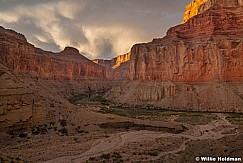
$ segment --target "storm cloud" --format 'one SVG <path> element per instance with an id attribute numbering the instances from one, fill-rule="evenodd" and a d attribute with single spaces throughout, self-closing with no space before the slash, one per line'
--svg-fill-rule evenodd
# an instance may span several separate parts
<path id="1" fill-rule="evenodd" d="M 182 20 L 185 5 L 192 0 L 41 0 L 0 0 L 0 25 L 6 28 L 10 28 L 22 33 L 26 36 L 29 42 L 45 50 L 54 51 L 58 51 L 62 50 L 67 46 L 72 46 L 78 49 L 90 59 L 99 58 L 110 58 L 130 51 L 130 49 L 135 43 L 151 41 L 154 38 L 163 37 L 169 27 L 179 24 Z"/>

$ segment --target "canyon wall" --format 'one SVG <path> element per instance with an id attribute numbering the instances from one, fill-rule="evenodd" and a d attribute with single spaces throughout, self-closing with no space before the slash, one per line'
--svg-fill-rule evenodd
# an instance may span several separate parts
<path id="1" fill-rule="evenodd" d="M 131 82 L 126 82 L 121 85 L 113 87 L 106 95 L 107 98 L 115 102 L 120 106 L 129 106 L 138 107 L 159 109 L 168 110 L 190 111 L 209 112 L 236 112 L 243 113 L 243 83 L 224 83 L 220 82 L 196 83 L 160 82 L 154 81 L 133 81 Z"/>
<path id="2" fill-rule="evenodd" d="M 222 81 L 243 81 L 243 20 L 243 9 L 242 5 L 237 7 L 223 7 L 211 8 L 203 13 L 204 14 L 197 15 L 186 22 L 185 24 L 179 25 L 168 30 L 166 38 L 156 39 L 149 43 L 134 45 L 131 51 L 130 70 L 131 80 L 147 80 L 164 81 L 185 82 L 189 82 Z"/>
<path id="3" fill-rule="evenodd" d="M 29 88 L 28 84 L 20 80 L 10 72 L 8 68 L 1 64 L 0 65 L 0 131 L 6 128 L 11 129 L 11 127 L 20 127 L 27 124 L 31 125 L 32 124 L 37 124 L 47 122 L 50 120 L 51 116 L 50 110 L 47 105 L 34 91 Z"/>
<path id="4" fill-rule="evenodd" d="M 192 2 L 185 7 L 184 18 L 182 23 L 185 23 L 191 18 L 199 13 L 199 9 L 201 5 L 207 1 L 208 0 L 193 0 Z"/>
<path id="5" fill-rule="evenodd" d="M 164 38 L 154 39 L 152 42 L 134 45 L 131 50 L 130 69 L 130 79 L 134 81 L 113 88 L 106 97 L 122 105 L 149 106 L 151 105 L 155 107 L 174 110 L 197 111 L 230 112 L 243 112 L 243 98 L 242 94 L 243 86 L 243 8 L 241 0 L 209 0 L 198 7 L 200 14 L 196 15 L 183 24 L 170 28 Z"/>
<path id="6" fill-rule="evenodd" d="M 101 59 L 94 59 L 93 62 L 109 69 L 115 69 L 119 67 L 120 65 L 121 67 L 121 64 L 129 61 L 130 59 L 130 52 L 122 55 L 120 55 L 109 60 Z"/>
<path id="7" fill-rule="evenodd" d="M 112 60 L 97 59 L 93 60 L 93 62 L 106 68 L 107 73 L 106 74 L 108 79 L 113 80 L 125 80 L 129 79 L 129 75 L 130 53 L 131 52 L 124 54 L 111 59 Z"/>
<path id="8" fill-rule="evenodd" d="M 26 76 L 30 76 L 38 79 L 65 80 L 71 80 L 94 79 L 106 79 L 106 73 L 104 68 L 94 63 L 83 56 L 79 54 L 78 50 L 70 47 L 66 47 L 63 52 L 57 53 L 47 52 L 37 48 L 27 42 L 26 38 L 22 35 L 11 30 L 5 29 L 2 27 L 0 27 L 0 62 L 11 70 L 19 75 Z"/>
<path id="9" fill-rule="evenodd" d="M 209 8 L 213 6 L 216 7 L 233 7 L 242 6 L 243 2 L 242 0 L 220 0 L 222 1 L 214 0 L 194 0 L 185 7 L 184 18 L 182 23 L 186 23 L 189 19 L 196 15 L 201 14 L 205 11 L 209 9 Z"/>

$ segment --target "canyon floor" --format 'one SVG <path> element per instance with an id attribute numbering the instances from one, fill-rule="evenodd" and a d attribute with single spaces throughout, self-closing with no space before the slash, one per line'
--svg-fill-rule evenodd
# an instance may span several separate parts
<path id="1" fill-rule="evenodd" d="M 58 120 L 42 125 L 10 131 L 7 133 L 1 133 L 0 150 L 0 162 L 41 162 L 52 163 L 61 162 L 65 163 L 94 162 L 195 162 L 195 157 L 200 156 L 221 156 L 240 157 L 243 152 L 243 114 L 223 113 L 180 112 L 166 111 L 147 108 L 128 108 L 111 104 L 99 95 L 94 96 L 89 99 L 87 94 L 80 94 L 68 98 L 71 106 L 75 106 L 64 110 L 60 109 L 58 114 L 63 115 L 68 109 L 68 116 L 62 116 Z"/>

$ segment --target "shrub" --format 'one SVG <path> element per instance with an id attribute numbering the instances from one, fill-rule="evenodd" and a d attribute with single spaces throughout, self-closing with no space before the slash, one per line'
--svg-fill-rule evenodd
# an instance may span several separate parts
<path id="1" fill-rule="evenodd" d="M 68 130 L 66 128 L 62 128 L 57 131 L 59 132 L 63 135 L 68 135 Z"/>
<path id="2" fill-rule="evenodd" d="M 67 121 L 63 119 L 58 121 L 61 123 L 59 124 L 63 127 L 66 127 L 67 125 Z"/>
<path id="3" fill-rule="evenodd" d="M 19 136 L 20 138 L 24 138 L 28 136 L 28 134 L 26 133 L 20 133 Z"/>
<path id="4" fill-rule="evenodd" d="M 75 129 L 78 133 L 83 134 L 84 133 L 85 134 L 89 133 L 87 132 L 89 131 L 81 130 L 80 126 L 76 127 Z"/>
<path id="5" fill-rule="evenodd" d="M 100 157 L 103 159 L 109 159 L 110 158 L 110 154 L 108 153 L 106 154 L 102 154 Z"/>
<path id="6" fill-rule="evenodd" d="M 158 156 L 158 152 L 156 151 L 151 151 L 147 153 L 149 154 L 147 155 L 154 156 Z"/>
<path id="7" fill-rule="evenodd" d="M 115 151 L 114 153 L 113 151 L 112 157 L 116 159 L 121 159 L 122 157 L 120 153 Z"/>

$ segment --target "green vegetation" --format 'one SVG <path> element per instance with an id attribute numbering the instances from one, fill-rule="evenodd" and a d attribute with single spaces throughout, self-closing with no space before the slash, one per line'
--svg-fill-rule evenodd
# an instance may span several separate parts
<path id="1" fill-rule="evenodd" d="M 96 161 L 103 162 L 109 162 L 118 163 L 123 162 L 122 156 L 119 152 L 115 151 L 112 153 L 104 153 L 98 157 L 90 157 L 88 161 L 87 159 L 86 162 L 92 161 L 91 162 L 95 161 L 96 163 Z"/>
<path id="2" fill-rule="evenodd" d="M 91 157 L 90 156 L 89 161 L 95 161 L 97 159 L 95 157 Z"/>
<path id="3" fill-rule="evenodd" d="M 107 154 L 103 154 L 100 156 L 103 160 L 104 159 L 108 160 L 110 158 L 110 154 L 108 152 Z"/>
<path id="4" fill-rule="evenodd" d="M 48 133 L 48 127 L 45 123 L 44 125 L 40 125 L 32 127 L 31 131 L 32 129 L 32 134 L 37 135 L 39 134 L 44 135 Z"/>
<path id="5" fill-rule="evenodd" d="M 101 108 L 98 112 L 104 114 L 113 114 L 123 116 L 134 118 L 136 118 L 140 116 L 154 116 L 160 112 L 159 110 L 151 110 L 135 108 L 118 108 L 116 107 L 112 108 L 106 107 Z"/>
<path id="6" fill-rule="evenodd" d="M 60 124 L 62 127 L 66 127 L 67 125 L 67 121 L 64 119 L 60 120 L 59 119 Z"/>
<path id="7" fill-rule="evenodd" d="M 230 113 L 228 114 L 227 115 L 227 119 L 229 119 L 229 120 L 234 122 L 235 123 L 243 125 L 243 113 Z"/>
<path id="8" fill-rule="evenodd" d="M 20 138 L 26 138 L 28 135 L 29 134 L 25 133 L 21 132 L 19 135 Z"/>
<path id="9" fill-rule="evenodd" d="M 109 101 L 104 98 L 102 97 L 104 96 L 98 95 L 97 95 L 93 98 L 91 99 L 95 102 L 97 102 L 103 105 L 108 105 L 111 103 Z"/>
<path id="10" fill-rule="evenodd" d="M 74 137 L 73 139 L 77 144 L 79 141 L 77 137 Z"/>
<path id="11" fill-rule="evenodd" d="M 81 127 L 79 126 L 75 128 L 76 131 L 81 134 L 87 134 L 88 132 L 89 131 L 81 130 Z"/>
<path id="12" fill-rule="evenodd" d="M 104 96 L 104 92 L 95 91 L 91 92 L 93 91 L 89 92 L 87 92 L 79 94 L 73 96 L 68 99 L 70 103 L 77 105 L 78 104 L 94 104 L 105 105 L 109 105 L 110 103 L 111 102 L 107 100 L 102 96 Z"/>
<path id="13" fill-rule="evenodd" d="M 84 93 L 82 94 L 78 94 L 73 96 L 68 99 L 70 103 L 77 104 L 81 101 L 87 98 L 88 98 L 88 94 Z"/>
<path id="14" fill-rule="evenodd" d="M 155 151 L 150 151 L 149 150 L 148 155 L 153 156 L 158 156 L 158 151 L 157 151 L 153 150 Z"/>
<path id="15" fill-rule="evenodd" d="M 116 151 L 114 152 L 113 152 L 112 156 L 114 161 L 115 158 L 115 160 L 122 159 L 122 157 L 120 153 Z"/>
<path id="16" fill-rule="evenodd" d="M 66 128 L 62 128 L 57 131 L 62 134 L 63 137 L 64 135 L 68 136 L 68 130 Z"/>
<path id="17" fill-rule="evenodd" d="M 2 156 L 0 156 L 0 163 L 12 163 L 10 162 L 15 163 L 27 163 L 29 162 L 21 159 L 22 158 L 16 157 Z"/>

